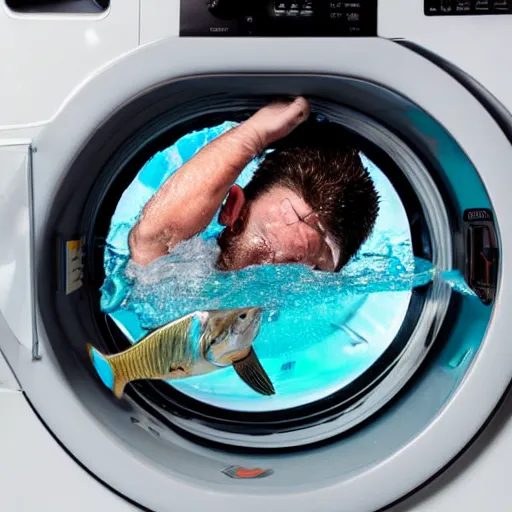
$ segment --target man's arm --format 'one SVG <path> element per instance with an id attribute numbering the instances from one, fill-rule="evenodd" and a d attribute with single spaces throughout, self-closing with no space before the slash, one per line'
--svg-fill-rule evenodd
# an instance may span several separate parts
<path id="1" fill-rule="evenodd" d="M 132 259 L 139 264 L 144 265 L 166 254 L 181 241 L 190 238 L 205 229 L 212 219 L 233 184 L 246 165 L 269 144 L 285 136 L 306 119 L 309 113 L 309 106 L 304 98 L 297 98 L 293 103 L 277 102 L 264 107 L 243 123 L 220 136 L 203 148 L 166 181 L 145 206 L 140 219 L 130 233 L 129 240 Z"/>

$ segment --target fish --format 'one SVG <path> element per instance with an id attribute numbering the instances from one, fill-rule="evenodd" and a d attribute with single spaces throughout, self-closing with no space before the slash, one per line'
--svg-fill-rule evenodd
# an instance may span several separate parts
<path id="1" fill-rule="evenodd" d="M 260 362 L 253 347 L 253 343 L 259 333 L 261 323 L 262 311 L 260 307 L 249 307 L 223 310 L 196 311 L 171 322 L 151 332 L 130 348 L 119 353 L 107 356 L 91 345 L 85 344 L 92 365 L 96 373 L 105 386 L 110 389 L 118 399 L 122 399 L 127 383 L 137 380 L 154 380 L 161 379 L 170 380 L 205 374 L 232 366 L 242 381 L 258 393 L 267 396 L 275 395 L 275 388 Z"/>

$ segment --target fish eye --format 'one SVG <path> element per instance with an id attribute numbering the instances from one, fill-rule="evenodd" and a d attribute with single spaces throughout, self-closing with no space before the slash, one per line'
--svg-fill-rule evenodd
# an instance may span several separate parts
<path id="1" fill-rule="evenodd" d="M 247 314 L 246 313 L 243 313 L 238 317 L 243 320 L 247 317 Z"/>

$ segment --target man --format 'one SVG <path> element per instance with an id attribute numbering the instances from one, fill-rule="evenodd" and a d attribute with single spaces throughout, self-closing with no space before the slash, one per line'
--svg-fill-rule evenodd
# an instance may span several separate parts
<path id="1" fill-rule="evenodd" d="M 371 233 L 378 211 L 378 197 L 371 180 L 361 163 L 357 149 L 342 142 L 325 148 L 309 146 L 278 149 L 268 154 L 249 184 L 243 189 L 234 183 L 246 165 L 270 145 L 287 136 L 309 117 L 310 107 L 304 98 L 300 97 L 291 102 L 276 102 L 262 108 L 246 121 L 225 133 L 207 145 L 170 177 L 146 205 L 138 222 L 130 233 L 129 241 L 132 260 L 139 265 L 146 265 L 173 250 L 180 242 L 190 239 L 205 229 L 225 200 L 219 215 L 219 221 L 225 228 L 219 237 L 218 244 L 221 249 L 216 268 L 223 270 L 238 270 L 250 265 L 267 264 L 299 263 L 323 271 L 337 271 L 345 265 Z"/>

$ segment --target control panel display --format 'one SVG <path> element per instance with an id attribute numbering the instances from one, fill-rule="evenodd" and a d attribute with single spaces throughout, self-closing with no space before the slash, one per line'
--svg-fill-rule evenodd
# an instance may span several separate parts
<path id="1" fill-rule="evenodd" d="M 424 8 L 425 14 L 429 16 L 462 15 L 489 15 L 512 14 L 512 0 L 424 0 Z"/>
<path id="2" fill-rule="evenodd" d="M 377 0 L 347 0 L 343 1 L 329 0 L 181 0 L 180 21 L 180 36 L 185 37 L 295 37 L 365 37 L 377 35 Z"/>

